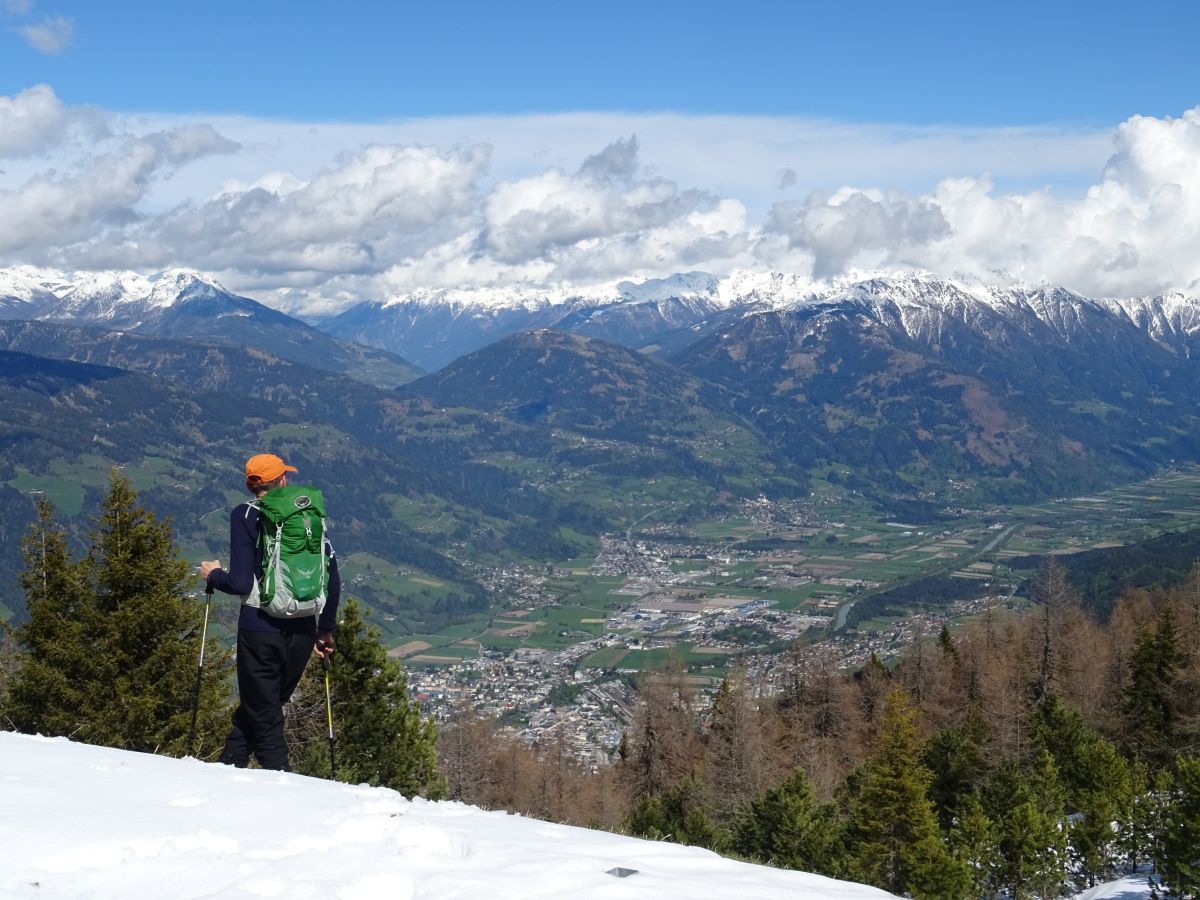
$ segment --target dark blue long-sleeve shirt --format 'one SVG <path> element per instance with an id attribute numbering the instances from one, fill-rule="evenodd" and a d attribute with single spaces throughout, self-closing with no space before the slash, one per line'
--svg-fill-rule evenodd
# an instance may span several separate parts
<path id="1" fill-rule="evenodd" d="M 219 568 L 209 574 L 207 584 L 215 590 L 243 597 L 251 592 L 255 578 L 263 579 L 263 563 L 258 544 L 259 510 L 243 502 L 232 511 L 230 521 L 230 562 L 227 570 Z M 238 628 L 256 631 L 277 631 L 282 632 L 313 631 L 312 618 L 291 619 L 271 616 L 265 610 L 242 604 Z M 340 601 L 340 578 L 335 557 L 331 553 L 326 603 L 316 625 L 319 632 L 331 632 L 335 630 L 337 612 Z"/>

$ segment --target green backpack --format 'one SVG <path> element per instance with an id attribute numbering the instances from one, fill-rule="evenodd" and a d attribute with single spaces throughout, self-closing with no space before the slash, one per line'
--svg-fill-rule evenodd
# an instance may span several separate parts
<path id="1" fill-rule="evenodd" d="M 326 537 L 325 508 L 322 493 L 316 488 L 296 485 L 270 490 L 251 505 L 258 507 L 260 515 L 259 545 L 262 552 L 264 577 L 246 602 L 277 617 L 296 618 L 319 615 L 326 602 L 330 554 Z"/>

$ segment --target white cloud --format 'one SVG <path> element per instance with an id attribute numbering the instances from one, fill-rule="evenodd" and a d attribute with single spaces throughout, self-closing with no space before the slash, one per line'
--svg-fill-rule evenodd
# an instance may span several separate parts
<path id="1" fill-rule="evenodd" d="M 368 124 L 282 123 L 248 119 L 108 116 L 119 137 L 81 141 L 83 114 L 41 86 L 0 101 L 0 151 L 19 156 L 0 177 L 0 263 L 41 262 L 81 268 L 193 266 L 218 274 L 226 284 L 268 301 L 330 309 L 357 299 L 428 287 L 593 284 L 699 269 L 719 274 L 736 267 L 783 270 L 820 278 L 876 266 L 1049 280 L 1087 293 L 1114 295 L 1200 287 L 1200 108 L 1177 118 L 1134 117 L 1105 134 L 1064 129 L 939 130 L 763 118 L 594 115 L 490 117 Z"/>
<path id="2" fill-rule="evenodd" d="M 817 192 L 803 202 L 780 202 L 773 207 L 768 218 L 767 230 L 785 235 L 791 248 L 804 248 L 812 253 L 812 275 L 818 278 L 830 278 L 851 269 L 899 266 L 912 263 L 923 247 L 948 236 L 949 226 L 939 206 L 927 198 L 910 197 L 898 192 L 865 191 L 846 188 L 827 198 Z"/>
<path id="3" fill-rule="evenodd" d="M 16 29 L 29 46 L 44 54 L 53 55 L 60 53 L 72 43 L 74 36 L 74 19 L 60 15 L 55 15 L 47 18 L 39 23 L 21 26 Z"/>
<path id="4" fill-rule="evenodd" d="M 34 5 L 33 0 L 0 0 L 0 8 L 9 13 L 16 16 L 24 15 L 30 12 Z"/>
<path id="5" fill-rule="evenodd" d="M 486 170 L 488 154 L 484 146 L 445 152 L 433 148 L 372 146 L 305 181 L 284 173 L 274 173 L 246 186 L 229 182 L 220 194 L 204 202 L 179 207 L 93 241 L 84 253 L 91 264 L 165 268 L 183 257 L 199 268 L 247 273 L 255 279 L 266 275 L 274 285 L 312 284 L 317 273 L 321 282 L 342 274 L 368 274 L 384 270 L 398 258 L 421 253 L 467 227 L 463 218 L 475 215 L 478 204 L 476 183 Z"/>
<path id="6" fill-rule="evenodd" d="M 46 85 L 37 85 L 10 97 L 0 95 L 0 157 L 19 157 L 40 153 L 64 139 L 72 118 L 52 90 Z"/>
<path id="7" fill-rule="evenodd" d="M 75 246 L 74 257 L 80 258 L 78 243 L 89 240 L 100 228 L 127 226 L 136 220 L 135 207 L 155 179 L 175 167 L 209 154 L 227 152 L 237 147 L 207 126 L 192 126 L 126 140 L 112 152 L 88 158 L 77 172 L 64 174 L 51 170 L 29 180 L 16 190 L 0 190 L 0 252 L 31 251 L 36 258 L 68 253 L 66 249 Z"/>
<path id="8" fill-rule="evenodd" d="M 65 149 L 77 149 L 81 145 L 91 145 L 111 135 L 107 115 L 89 107 L 64 105 L 48 85 L 41 83 L 11 96 L 0 95 L 0 159 L 40 158 L 29 162 L 32 174 L 43 169 L 47 156 Z"/>

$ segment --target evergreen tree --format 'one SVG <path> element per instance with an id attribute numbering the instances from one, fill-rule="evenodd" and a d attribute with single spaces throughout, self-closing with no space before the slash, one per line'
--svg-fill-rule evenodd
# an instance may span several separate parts
<path id="1" fill-rule="evenodd" d="M 902 690 L 894 689 L 885 699 L 874 753 L 860 772 L 857 794 L 851 807 L 849 833 L 852 872 L 858 877 L 894 893 L 910 893 L 916 897 L 961 897 L 968 877 L 965 865 L 950 855 L 939 832 L 932 802 L 927 797 L 933 774 L 920 762 L 915 715 Z"/>
<path id="2" fill-rule="evenodd" d="M 189 563 L 178 555 L 169 521 L 160 521 L 139 503 L 128 478 L 113 472 L 100 519 L 91 532 L 88 566 L 96 602 L 97 624 L 93 645 L 99 664 L 90 740 L 131 750 L 180 754 L 190 752 L 186 746 L 193 707 L 203 606 L 187 596 L 194 582 Z M 202 679 L 198 733 L 202 756 L 219 750 L 227 725 L 229 654 L 211 640 L 205 652 L 206 670 Z"/>
<path id="3" fill-rule="evenodd" d="M 638 799 L 626 823 L 626 830 L 635 836 L 707 848 L 720 852 L 728 847 L 729 835 L 714 824 L 708 815 L 701 787 L 695 779 L 689 777 L 680 782 L 677 786 L 658 795 L 644 795 Z"/>
<path id="4" fill-rule="evenodd" d="M 1140 628 L 1129 662 L 1129 681 L 1123 700 L 1123 729 L 1125 746 L 1133 756 L 1146 762 L 1154 770 L 1169 767 L 1173 757 L 1179 723 L 1177 690 L 1180 669 L 1184 661 L 1173 608 L 1166 603 L 1160 610 L 1154 630 Z"/>
<path id="5" fill-rule="evenodd" d="M 999 767 L 987 786 L 985 808 L 994 824 L 997 860 L 994 875 L 995 885 L 1007 891 L 1014 900 L 1057 896 L 1065 879 L 1066 865 L 1066 834 L 1063 824 L 1063 801 L 1052 757 L 1043 749 L 1027 767 L 1011 761 Z"/>
<path id="6" fill-rule="evenodd" d="M 739 814 L 734 827 L 733 849 L 740 854 L 776 866 L 838 877 L 845 872 L 844 827 L 833 804 L 818 804 L 813 793 L 811 782 L 801 769 L 796 769 L 782 784 L 759 795 Z"/>
<path id="7" fill-rule="evenodd" d="M 377 627 L 365 625 L 356 600 L 347 599 L 342 607 L 330 680 L 333 692 L 332 707 L 336 739 L 337 780 L 389 787 L 407 796 L 419 795 L 434 799 L 445 796 L 445 780 L 437 770 L 436 727 L 432 720 L 421 718 L 419 704 L 409 698 L 406 673 L 399 662 L 388 657 Z M 319 741 L 312 741 L 300 765 L 305 773 L 329 777 L 329 759 Z M 323 681 L 320 666 L 315 660 L 310 669 Z"/>
<path id="8" fill-rule="evenodd" d="M 1130 818 L 1134 789 L 1128 766 L 1113 746 L 1088 725 L 1081 714 L 1063 705 L 1055 695 L 1049 695 L 1037 709 L 1032 723 L 1036 743 L 1051 755 L 1064 793 L 1065 811 L 1077 814 L 1070 828 L 1071 855 L 1077 872 L 1088 885 L 1094 885 L 1097 878 L 1115 871 L 1118 854 L 1118 838 Z"/>
<path id="9" fill-rule="evenodd" d="M 1076 788 L 1073 809 L 1079 816 L 1072 822 L 1069 833 L 1072 858 L 1086 886 L 1094 886 L 1098 879 L 1103 880 L 1116 872 L 1120 857 L 1120 840 L 1132 816 L 1134 789 L 1128 766 L 1110 743 L 1099 738 L 1085 744 L 1081 749 L 1079 759 L 1081 770 L 1087 777 L 1087 782 Z"/>
<path id="10" fill-rule="evenodd" d="M 934 776 L 929 790 L 943 828 L 948 828 L 965 797 L 977 791 L 987 778 L 989 767 L 985 753 L 989 735 L 979 704 L 972 704 L 962 725 L 941 731 L 930 739 L 924 751 L 922 760 Z"/>
<path id="11" fill-rule="evenodd" d="M 187 596 L 190 565 L 179 557 L 168 522 L 161 522 L 140 504 L 127 478 L 113 472 L 102 513 L 91 532 L 89 554 L 79 562 L 70 561 L 62 531 L 53 525 L 51 508 L 44 503 L 24 545 L 26 568 L 22 577 L 30 619 L 16 634 L 26 651 L 12 691 L 10 704 L 13 721 L 22 730 L 67 735 L 83 741 L 139 751 L 183 755 L 191 751 L 188 740 L 194 702 L 204 605 Z M 216 755 L 228 725 L 230 655 L 209 638 L 201 678 L 196 750 L 201 757 Z"/>
<path id="12" fill-rule="evenodd" d="M 1200 757 L 1180 758 L 1166 785 L 1154 861 L 1171 898 L 1200 898 Z"/>
<path id="13" fill-rule="evenodd" d="M 993 871 L 997 865 L 995 828 L 983 808 L 978 793 L 972 792 L 961 798 L 949 830 L 949 843 L 952 853 L 966 867 L 968 889 L 964 896 L 983 897 L 988 895 Z"/>
<path id="14" fill-rule="evenodd" d="M 4 713 L 17 731 L 86 739 L 88 691 L 95 681 L 96 658 L 91 645 L 96 626 L 95 600 L 88 590 L 83 564 L 71 560 L 64 531 L 54 520 L 53 505 L 44 498 L 37 499 L 37 517 L 21 544 L 24 567 L 21 577 L 29 619 L 14 629 L 14 636 L 24 650 L 12 679 Z"/>

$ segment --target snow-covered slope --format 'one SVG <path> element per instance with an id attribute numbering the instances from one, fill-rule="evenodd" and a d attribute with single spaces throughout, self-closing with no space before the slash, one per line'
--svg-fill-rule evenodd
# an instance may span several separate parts
<path id="1" fill-rule="evenodd" d="M 197 296 L 234 296 L 217 282 L 193 270 L 173 269 L 151 277 L 128 271 L 67 274 L 54 270 L 40 270 L 29 266 L 0 270 L 0 303 L 8 300 L 6 317 L 42 319 L 65 323 L 102 324 L 111 327 L 135 327 L 159 316 L 182 299 Z"/>
<path id="2" fill-rule="evenodd" d="M 436 289 L 411 292 L 381 302 L 365 301 L 320 324 L 323 332 L 402 355 L 430 370 L 513 333 L 551 327 L 638 348 L 661 345 L 673 350 L 752 314 L 820 307 L 853 309 L 930 347 L 938 347 L 947 331 L 969 327 L 987 338 L 1018 331 L 1034 340 L 1060 342 L 1095 338 L 1099 332 L 1145 336 L 1184 358 L 1200 353 L 1200 300 L 1175 292 L 1156 297 L 1091 299 L 1054 285 L 994 285 L 912 271 L 818 282 L 805 277 L 774 272 L 736 271 L 720 278 L 701 272 L 679 273 L 666 278 L 593 287 Z M 234 295 L 212 279 L 192 270 L 174 269 L 149 278 L 132 272 L 67 273 L 24 267 L 0 269 L 0 318 L 30 318 L 167 334 L 181 307 L 202 299 L 207 318 L 245 316 L 254 302 Z"/>
<path id="3" fill-rule="evenodd" d="M 1176 293 L 1153 298 L 1089 299 L 1060 287 L 1037 285 L 988 286 L 973 281 L 912 272 L 822 282 L 783 273 L 736 271 L 721 279 L 699 272 L 587 290 L 517 288 L 425 291 L 394 297 L 383 303 L 364 302 L 322 325 L 329 333 L 400 353 L 431 369 L 515 332 L 552 327 L 635 347 L 664 346 L 674 350 L 751 314 L 821 307 L 852 308 L 928 346 L 937 347 L 948 329 L 973 328 L 985 337 L 1016 330 L 1035 340 L 1068 341 L 1100 331 L 1146 334 L 1173 352 L 1189 357 L 1200 349 L 1200 301 Z"/>
<path id="4" fill-rule="evenodd" d="M 724 859 L 707 851 L 537 821 L 448 802 L 409 801 L 391 790 L 339 784 L 288 774 L 244 770 L 0 732 L 0 841 L 5 865 L 0 866 L 0 897 L 117 898 L 124 900 L 267 897 L 362 900 L 408 898 L 754 898 L 809 898 L 813 900 L 874 900 L 892 896 L 874 888 Z M 608 872 L 619 867 L 637 872 L 622 879 Z"/>

